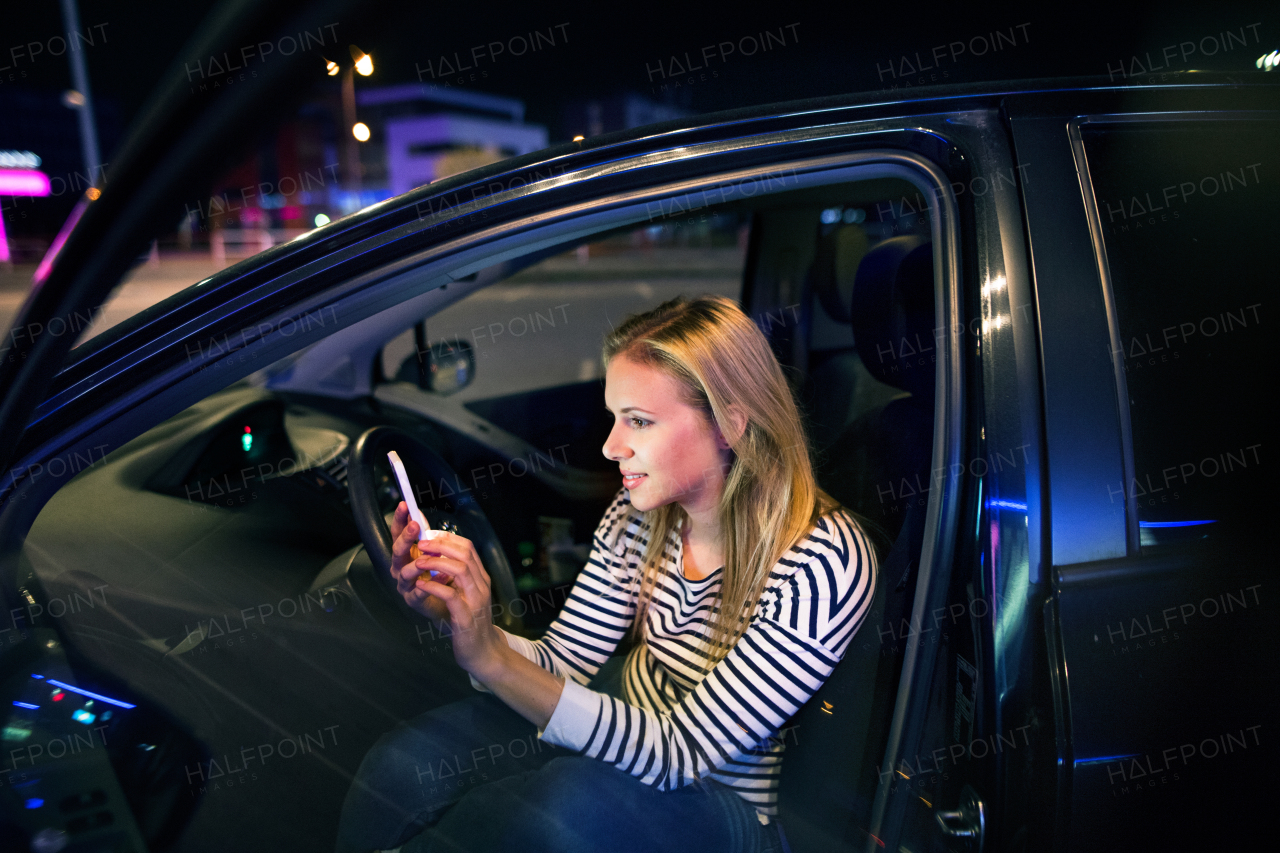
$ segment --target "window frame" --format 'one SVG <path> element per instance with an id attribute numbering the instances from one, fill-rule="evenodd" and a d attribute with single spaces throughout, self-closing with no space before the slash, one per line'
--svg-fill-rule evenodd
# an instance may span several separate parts
<path id="1" fill-rule="evenodd" d="M 1123 483 L 1125 487 L 1125 521 L 1126 553 L 1128 557 L 1141 556 L 1142 552 L 1136 490 L 1129 487 L 1136 475 L 1133 445 L 1133 434 L 1126 374 L 1123 360 L 1116 357 L 1116 353 L 1124 351 L 1120 330 L 1113 279 L 1111 274 L 1100 210 L 1084 146 L 1083 132 L 1086 127 L 1093 129 L 1115 126 L 1180 122 L 1280 120 L 1280 112 L 1268 110 L 1223 112 L 1189 111 L 1081 115 L 1069 120 L 1067 127 L 1071 150 L 1080 184 L 1093 252 L 1102 291 L 1111 353 L 1121 440 Z"/>

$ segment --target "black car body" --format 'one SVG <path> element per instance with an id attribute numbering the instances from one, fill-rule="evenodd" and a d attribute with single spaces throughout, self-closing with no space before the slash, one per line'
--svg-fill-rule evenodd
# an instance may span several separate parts
<path id="1" fill-rule="evenodd" d="M 73 350 L 31 406 L 6 400 L 8 416 L 21 418 L 0 487 L 6 706 L 16 705 L 0 793 L 15 850 L 43 831 L 160 849 L 322 849 L 331 844 L 341 797 L 365 749 L 394 723 L 470 690 L 441 639 L 395 608 L 359 540 L 346 487 L 380 488 L 377 479 L 346 478 L 347 448 L 370 426 L 398 426 L 469 478 L 444 504 L 481 506 L 494 526 L 492 560 L 519 567 L 540 515 L 568 516 L 587 532 L 618 484 L 591 458 L 600 423 L 564 414 L 596 405 L 598 378 L 457 406 L 411 368 L 395 376 L 376 346 L 492 283 L 582 245 L 651 228 L 731 227 L 743 235 L 740 301 L 768 334 L 810 417 L 824 487 L 884 528 L 883 598 L 836 673 L 790 727 L 780 804 L 793 850 L 1125 850 L 1218 847 L 1254 838 L 1274 757 L 1277 629 L 1260 532 L 1270 418 L 1256 392 L 1275 374 L 1263 281 L 1280 266 L 1271 220 L 1280 89 L 1265 78 L 1177 75 L 1133 86 L 1080 81 L 921 91 L 910 99 L 868 96 L 755 108 L 568 144 L 433 184 L 340 220 L 221 272 Z M 72 738 L 47 692 L 31 702 L 31 677 L 58 670 L 62 683 L 118 702 L 98 750 Z M 213 449 L 253 428 L 270 467 L 314 444 L 309 464 L 260 473 L 212 493 L 205 486 L 236 469 Z M 520 598 L 506 569 L 501 616 L 515 631 L 550 619 L 552 588 Z M 16 325 L 31 329 L 95 298 L 53 276 L 66 302 L 30 305 Z M 416 348 L 423 366 L 463 353 L 463 374 L 487 372 L 480 344 L 427 347 Z M 537 477 L 516 478 L 511 461 L 559 446 L 566 452 Z M 28 747 L 46 735 L 76 757 L 34 756 Z M 221 657 L 191 660 L 222 637 Z"/>

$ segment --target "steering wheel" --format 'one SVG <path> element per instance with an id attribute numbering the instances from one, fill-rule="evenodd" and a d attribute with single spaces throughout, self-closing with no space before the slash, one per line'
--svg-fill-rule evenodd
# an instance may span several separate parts
<path id="1" fill-rule="evenodd" d="M 471 540 L 491 580 L 494 603 L 501 605 L 493 620 L 497 625 L 516 627 L 520 620 L 512 612 L 512 604 L 519 596 L 508 560 L 494 529 L 468 489 L 464 490 L 454 471 L 436 452 L 410 433 L 391 426 L 377 426 L 367 430 L 358 437 L 348 456 L 348 490 L 354 519 L 380 588 L 394 599 L 403 603 L 391 573 L 393 539 L 377 497 L 388 478 L 375 473 L 375 464 L 390 474 L 387 452 L 394 450 L 404 461 L 421 510 L 433 528 L 449 530 Z"/>

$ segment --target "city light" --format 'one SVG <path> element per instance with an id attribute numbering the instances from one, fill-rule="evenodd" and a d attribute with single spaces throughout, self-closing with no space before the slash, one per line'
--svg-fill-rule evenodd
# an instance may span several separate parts
<path id="1" fill-rule="evenodd" d="M 51 187 L 49 179 L 44 173 L 33 169 L 0 169 L 0 195 L 43 197 L 51 195 Z"/>
<path id="2" fill-rule="evenodd" d="M 352 128 L 352 134 L 359 142 L 365 142 L 369 140 L 371 135 L 369 127 L 364 122 L 356 122 Z"/>
<path id="3" fill-rule="evenodd" d="M 350 45 L 349 49 L 351 57 L 355 64 L 355 70 L 362 76 L 370 76 L 373 72 L 373 64 L 372 57 L 364 52 L 355 45 Z"/>
<path id="4" fill-rule="evenodd" d="M 42 172 L 32 168 L 8 169 L 0 168 L 0 196 L 48 197 L 51 193 L 49 178 Z M 27 151 L 5 151 L 3 162 L 22 163 L 41 162 L 37 156 Z M 4 218 L 0 215 L 0 263 L 10 263 L 12 259 L 4 226 Z"/>
<path id="5" fill-rule="evenodd" d="M 327 76 L 337 76 L 340 72 L 340 67 L 335 61 L 325 59 Z"/>
<path id="6" fill-rule="evenodd" d="M 31 151 L 24 150 L 20 151 L 14 150 L 0 150 L 0 168 L 35 169 L 41 165 L 42 159 Z"/>
<path id="7" fill-rule="evenodd" d="M 323 213 L 318 213 L 314 218 L 314 223 L 316 227 L 320 227 L 326 225 L 331 221 L 330 217 Z"/>

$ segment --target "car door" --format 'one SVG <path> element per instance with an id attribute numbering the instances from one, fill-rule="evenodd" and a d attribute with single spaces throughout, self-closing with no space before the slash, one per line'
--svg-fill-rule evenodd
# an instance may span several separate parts
<path id="1" fill-rule="evenodd" d="M 1046 692 L 1037 675 L 1039 607 L 1047 586 L 1041 560 L 1043 456 L 1036 363 L 1037 317 L 1017 195 L 1029 176 L 1023 153 L 1009 148 L 1003 116 L 994 107 L 966 124 L 962 145 L 971 170 L 952 186 L 966 219 L 960 297 L 950 317 L 941 313 L 945 300 L 939 295 L 934 354 L 919 335 L 896 341 L 895 347 L 916 349 L 936 370 L 938 404 L 955 422 L 935 427 L 932 461 L 927 477 L 895 483 L 883 493 L 908 500 L 905 528 L 919 523 L 919 553 L 900 536 L 887 561 L 889 583 L 920 568 L 911 603 L 876 627 L 881 654 L 903 654 L 903 675 L 884 759 L 876 767 L 879 783 L 871 824 L 856 835 L 865 849 L 945 850 L 1020 849 L 1044 837 L 1042 792 L 1025 783 L 1051 766 L 1052 734 L 1045 721 Z M 943 358 L 943 343 L 957 347 L 952 359 Z"/>
<path id="2" fill-rule="evenodd" d="M 507 165 L 499 191 L 454 204 L 447 197 L 459 185 L 493 186 L 493 174 L 461 179 L 392 207 L 379 209 L 215 279 L 216 302 L 207 301 L 204 288 L 197 288 L 120 328 L 60 376 L 52 395 L 37 411 L 34 421 L 72 455 L 94 447 L 107 454 L 158 422 L 200 400 L 253 369 L 252 355 L 268 361 L 307 349 L 365 321 L 377 321 L 406 305 L 432 313 L 481 283 L 474 274 L 504 260 L 630 224 L 644 224 L 684 215 L 690 210 L 762 194 L 810 190 L 844 182 L 893 178 L 915 188 L 923 198 L 942 194 L 948 201 L 929 208 L 945 290 L 940 298 L 946 316 L 952 317 L 957 287 L 956 207 L 946 195 L 945 148 L 935 157 L 920 156 L 913 148 L 937 148 L 936 136 L 912 129 L 916 116 L 894 122 L 852 120 L 833 134 L 830 124 L 776 131 L 764 116 L 758 133 L 723 139 L 690 138 L 687 145 L 654 152 L 652 143 L 622 145 L 617 151 L 585 152 L 570 169 L 539 185 L 534 167 Z M 14 545 L 58 484 L 32 476 L 32 465 L 49 461 L 49 450 L 29 437 L 17 450 L 27 474 L 11 478 L 5 522 Z M 946 368 L 947 411 L 956 412 L 956 372 Z M 298 322 L 329 309 L 325 317 L 342 317 L 338 327 Z M 948 330 L 948 364 L 952 364 L 960 341 Z M 958 437 L 948 429 L 941 445 L 952 453 Z M 209 339 L 234 342 L 230 347 L 199 346 Z M 216 743 L 215 754 L 248 742 Z M 203 782 L 214 773 L 210 764 L 195 774 Z M 295 361 L 295 376 L 305 372 L 303 363 Z"/>
<path id="3" fill-rule="evenodd" d="M 195 800 L 158 793 L 182 785 L 182 767 L 200 763 L 208 754 L 184 727 L 115 673 L 94 664 L 57 629 L 59 616 L 108 606 L 104 594 L 47 599 L 25 582 L 20 570 L 23 536 L 32 506 L 18 492 L 39 480 L 63 482 L 102 460 L 102 456 L 50 445 L 51 431 L 27 429 L 78 335 L 155 232 L 163 228 L 211 167 L 216 168 L 233 149 L 224 140 L 244 135 L 280 103 L 279 92 L 297 91 L 308 70 L 298 62 L 275 62 L 262 69 L 261 86 L 244 86 L 219 98 L 189 92 L 176 65 L 158 92 L 147 122 L 131 136 L 109 174 L 110 189 L 87 193 L 38 272 L 30 294 L 7 331 L 0 359 L 0 455 L 5 484 L 1 489 L 0 599 L 6 616 L 0 662 L 6 702 L 0 844 L 7 850 L 82 848 L 141 850 L 172 846 L 191 816 Z M 272 2 L 219 11 L 183 54 L 205 55 L 274 39 L 342 17 L 354 21 L 353 4 Z M 92 545 L 92 522 L 85 523 L 82 546 Z M 39 446 L 37 463 L 21 450 Z M 361 14 L 377 4 L 362 4 Z"/>
<path id="4" fill-rule="evenodd" d="M 1013 107 L 1013 139 L 1033 165 L 1025 194 L 1043 339 L 1052 594 L 1044 609 L 1058 731 L 1057 850 L 1194 849 L 1242 844 L 1266 836 L 1265 797 L 1275 757 L 1276 706 L 1270 695 L 1278 661 L 1276 603 L 1268 592 L 1273 563 L 1264 536 L 1269 480 L 1266 453 L 1275 424 L 1264 401 L 1274 373 L 1274 333 L 1265 313 L 1267 281 L 1280 258 L 1267 219 L 1277 180 L 1265 166 L 1278 128 L 1274 86 L 1146 99 L 1125 91 L 1089 100 L 1027 99 Z"/>

